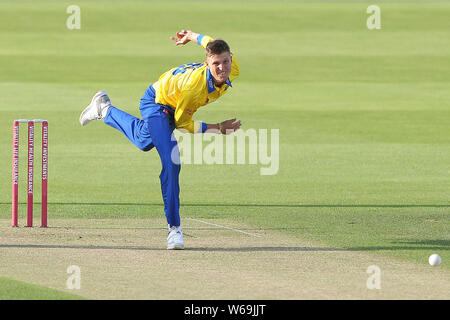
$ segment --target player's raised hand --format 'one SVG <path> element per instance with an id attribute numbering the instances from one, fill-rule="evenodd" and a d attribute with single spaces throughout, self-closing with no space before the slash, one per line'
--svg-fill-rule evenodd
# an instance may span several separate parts
<path id="1" fill-rule="evenodd" d="M 174 41 L 175 41 L 176 45 L 183 45 L 189 42 L 190 40 L 188 35 L 189 31 L 184 29 L 176 33 L 176 37 L 172 36 L 169 38 Z"/>
<path id="2" fill-rule="evenodd" d="M 192 41 L 196 41 L 198 34 L 193 32 L 190 30 L 184 30 L 184 29 L 176 33 L 176 37 L 172 36 L 169 38 L 172 40 L 177 44 L 175 45 L 184 45 L 189 42 Z"/>
<path id="3" fill-rule="evenodd" d="M 189 42 L 190 40 L 188 37 L 188 31 L 186 30 L 181 30 L 181 31 L 176 33 L 176 37 L 172 36 L 169 38 L 174 41 L 175 41 L 176 45 L 183 45 Z"/>

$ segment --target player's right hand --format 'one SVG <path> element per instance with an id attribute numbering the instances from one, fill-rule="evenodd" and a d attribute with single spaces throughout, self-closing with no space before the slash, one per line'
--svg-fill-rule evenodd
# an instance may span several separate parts
<path id="1" fill-rule="evenodd" d="M 176 45 L 183 45 L 191 41 L 190 37 L 190 33 L 192 33 L 192 31 L 184 30 L 184 29 L 179 32 L 175 33 L 177 37 L 171 36 L 170 39 L 174 41 L 175 41 Z"/>

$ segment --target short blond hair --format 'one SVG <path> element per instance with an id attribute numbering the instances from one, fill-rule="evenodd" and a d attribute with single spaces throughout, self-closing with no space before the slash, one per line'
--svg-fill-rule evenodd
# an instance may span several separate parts
<path id="1" fill-rule="evenodd" d="M 226 52 L 231 53 L 230 48 L 228 45 L 224 40 L 220 39 L 216 39 L 214 40 L 209 42 L 205 48 L 206 52 L 206 57 L 213 55 L 220 54 L 224 52 Z"/>

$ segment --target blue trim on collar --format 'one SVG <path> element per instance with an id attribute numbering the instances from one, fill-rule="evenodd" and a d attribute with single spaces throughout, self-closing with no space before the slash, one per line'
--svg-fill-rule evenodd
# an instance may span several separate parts
<path id="1" fill-rule="evenodd" d="M 214 86 L 214 81 L 210 71 L 208 67 L 207 69 L 206 76 L 208 91 L 208 93 L 214 92 L 216 89 L 215 84 Z M 228 86 L 232 87 L 230 79 L 228 78 L 226 82 L 225 82 Z"/>

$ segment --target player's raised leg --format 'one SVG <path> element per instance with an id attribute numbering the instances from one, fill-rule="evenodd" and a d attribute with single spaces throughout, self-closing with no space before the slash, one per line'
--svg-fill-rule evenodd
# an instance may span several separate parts
<path id="1" fill-rule="evenodd" d="M 115 107 L 111 106 L 104 119 L 104 123 L 116 129 L 121 132 L 138 148 L 143 151 L 149 151 L 154 147 L 148 126 L 148 123 Z"/>
<path id="2" fill-rule="evenodd" d="M 84 126 L 91 122 L 93 120 L 100 120 L 104 119 L 108 110 L 111 106 L 111 102 L 105 90 L 103 90 L 96 93 L 93 97 L 90 103 L 83 111 L 80 116 L 79 120 L 81 125 Z"/>
<path id="3" fill-rule="evenodd" d="M 107 124 L 123 133 L 133 144 L 143 151 L 147 151 L 154 147 L 153 146 L 152 142 L 146 122 L 119 109 L 113 106 L 106 92 L 102 90 L 96 93 L 89 104 L 80 115 L 80 121 L 81 125 L 85 126 L 93 120 L 103 120 L 105 124 Z"/>

